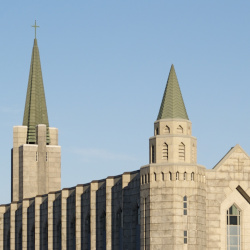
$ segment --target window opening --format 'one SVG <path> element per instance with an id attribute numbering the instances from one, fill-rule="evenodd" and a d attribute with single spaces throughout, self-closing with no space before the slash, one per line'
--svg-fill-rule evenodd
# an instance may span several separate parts
<path id="1" fill-rule="evenodd" d="M 187 244 L 187 238 L 188 236 L 187 231 L 184 231 L 184 244 Z"/>
<path id="2" fill-rule="evenodd" d="M 179 145 L 179 160 L 181 161 L 185 161 L 185 147 L 184 143 L 181 142 Z"/>
<path id="3" fill-rule="evenodd" d="M 187 215 L 187 196 L 184 196 L 183 199 L 183 215 Z"/>
<path id="4" fill-rule="evenodd" d="M 179 134 L 183 134 L 183 128 L 180 124 L 177 128 L 177 133 Z"/>
<path id="5" fill-rule="evenodd" d="M 179 180 L 179 172 L 177 170 L 176 175 L 176 180 Z"/>
<path id="6" fill-rule="evenodd" d="M 240 234 L 241 236 L 240 227 L 240 219 L 241 213 L 239 209 L 234 205 L 232 205 L 227 211 L 227 250 L 240 250 L 240 240 L 241 242 Z"/>
<path id="7" fill-rule="evenodd" d="M 163 159 L 169 160 L 168 159 L 168 145 L 169 144 L 165 143 L 163 145 L 162 151 L 162 155 Z"/>
<path id="8" fill-rule="evenodd" d="M 169 180 L 172 181 L 172 174 L 173 173 L 169 172 Z"/>
<path id="9" fill-rule="evenodd" d="M 187 174 L 185 171 L 183 175 L 183 180 L 186 180 Z"/>
<path id="10" fill-rule="evenodd" d="M 154 172 L 154 176 L 155 182 L 157 179 L 156 172 L 155 174 Z"/>
<path id="11" fill-rule="evenodd" d="M 164 129 L 164 134 L 170 134 L 170 129 L 166 124 L 166 127 Z"/>
<path id="12" fill-rule="evenodd" d="M 155 163 L 155 149 L 154 145 L 152 145 L 151 150 L 151 160 L 152 158 L 151 162 L 154 163 Z"/>
<path id="13" fill-rule="evenodd" d="M 191 175 L 191 181 L 194 181 L 194 172 L 192 172 Z"/>
<path id="14" fill-rule="evenodd" d="M 162 172 L 161 171 L 162 181 L 164 181 L 164 173 Z"/>

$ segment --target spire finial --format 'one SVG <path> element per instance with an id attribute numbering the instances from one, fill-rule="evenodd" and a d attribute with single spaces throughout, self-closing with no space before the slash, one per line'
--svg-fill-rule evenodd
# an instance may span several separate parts
<path id="1" fill-rule="evenodd" d="M 35 21 L 35 25 L 31 26 L 35 28 L 35 40 L 36 38 L 36 28 L 41 27 L 36 25 L 36 19 Z"/>

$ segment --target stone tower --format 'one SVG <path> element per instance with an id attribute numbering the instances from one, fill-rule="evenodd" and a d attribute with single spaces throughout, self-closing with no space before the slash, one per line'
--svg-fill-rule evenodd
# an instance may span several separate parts
<path id="1" fill-rule="evenodd" d="M 36 37 L 35 39 L 32 54 L 28 84 L 26 100 L 23 121 L 23 126 L 14 126 L 13 131 L 12 166 L 11 201 L 13 202 L 43 194 L 53 191 L 58 191 L 61 187 L 61 148 L 58 144 L 58 129 L 49 127 L 45 95 L 38 47 Z"/>
<path id="2" fill-rule="evenodd" d="M 154 136 L 149 139 L 149 165 L 141 167 L 141 233 L 141 245 L 146 249 L 162 249 L 166 246 L 170 249 L 187 249 L 187 244 L 195 249 L 205 249 L 205 239 L 206 241 L 205 228 L 206 221 L 205 217 L 206 209 L 205 167 L 197 165 L 197 155 L 196 157 L 197 145 L 196 138 L 192 136 L 192 125 L 188 117 L 175 71 L 174 67 L 172 64 L 157 120 L 154 124 Z"/>

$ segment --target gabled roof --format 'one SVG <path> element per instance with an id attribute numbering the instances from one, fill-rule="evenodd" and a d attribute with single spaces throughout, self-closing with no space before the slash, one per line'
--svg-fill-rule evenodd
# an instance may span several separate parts
<path id="1" fill-rule="evenodd" d="M 36 126 L 39 124 L 45 124 L 47 127 L 47 143 L 51 142 L 50 141 L 49 132 L 49 126 L 47 110 L 46 106 L 46 102 L 43 83 L 41 67 L 40 61 L 39 50 L 37 44 L 37 39 L 34 39 L 34 43 L 31 60 L 30 70 L 28 84 L 26 99 L 24 114 L 23 121 L 23 125 L 28 127 L 27 136 L 27 143 L 29 144 L 36 143 Z"/>
<path id="2" fill-rule="evenodd" d="M 215 170 L 219 170 L 222 165 L 234 154 L 232 153 L 239 152 L 243 153 L 244 157 L 244 158 L 249 159 L 249 158 L 248 154 L 242 149 L 242 147 L 238 144 L 236 145 L 229 150 L 223 157 L 213 168 Z"/>
<path id="3" fill-rule="evenodd" d="M 168 79 L 163 97 L 157 120 L 163 119 L 176 118 L 184 119 L 188 120 L 188 117 L 183 99 L 175 71 L 174 67 L 172 64 L 170 71 Z"/>

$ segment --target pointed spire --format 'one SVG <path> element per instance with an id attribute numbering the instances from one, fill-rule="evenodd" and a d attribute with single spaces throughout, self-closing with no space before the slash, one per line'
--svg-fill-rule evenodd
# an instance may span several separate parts
<path id="1" fill-rule="evenodd" d="M 47 127 L 47 143 L 51 142 L 50 141 L 49 132 L 49 126 L 44 89 L 42 75 L 40 60 L 39 51 L 37 44 L 37 40 L 35 37 L 31 60 L 30 71 L 27 92 L 26 101 L 23 120 L 23 125 L 28 127 L 27 136 L 27 143 L 32 144 L 36 143 L 36 126 L 39 124 L 45 124 Z"/>
<path id="2" fill-rule="evenodd" d="M 163 97 L 157 120 L 164 119 L 173 118 L 177 118 L 184 119 L 188 120 L 188 117 L 183 99 L 175 71 L 174 67 L 172 64 L 170 71 L 167 83 Z"/>

